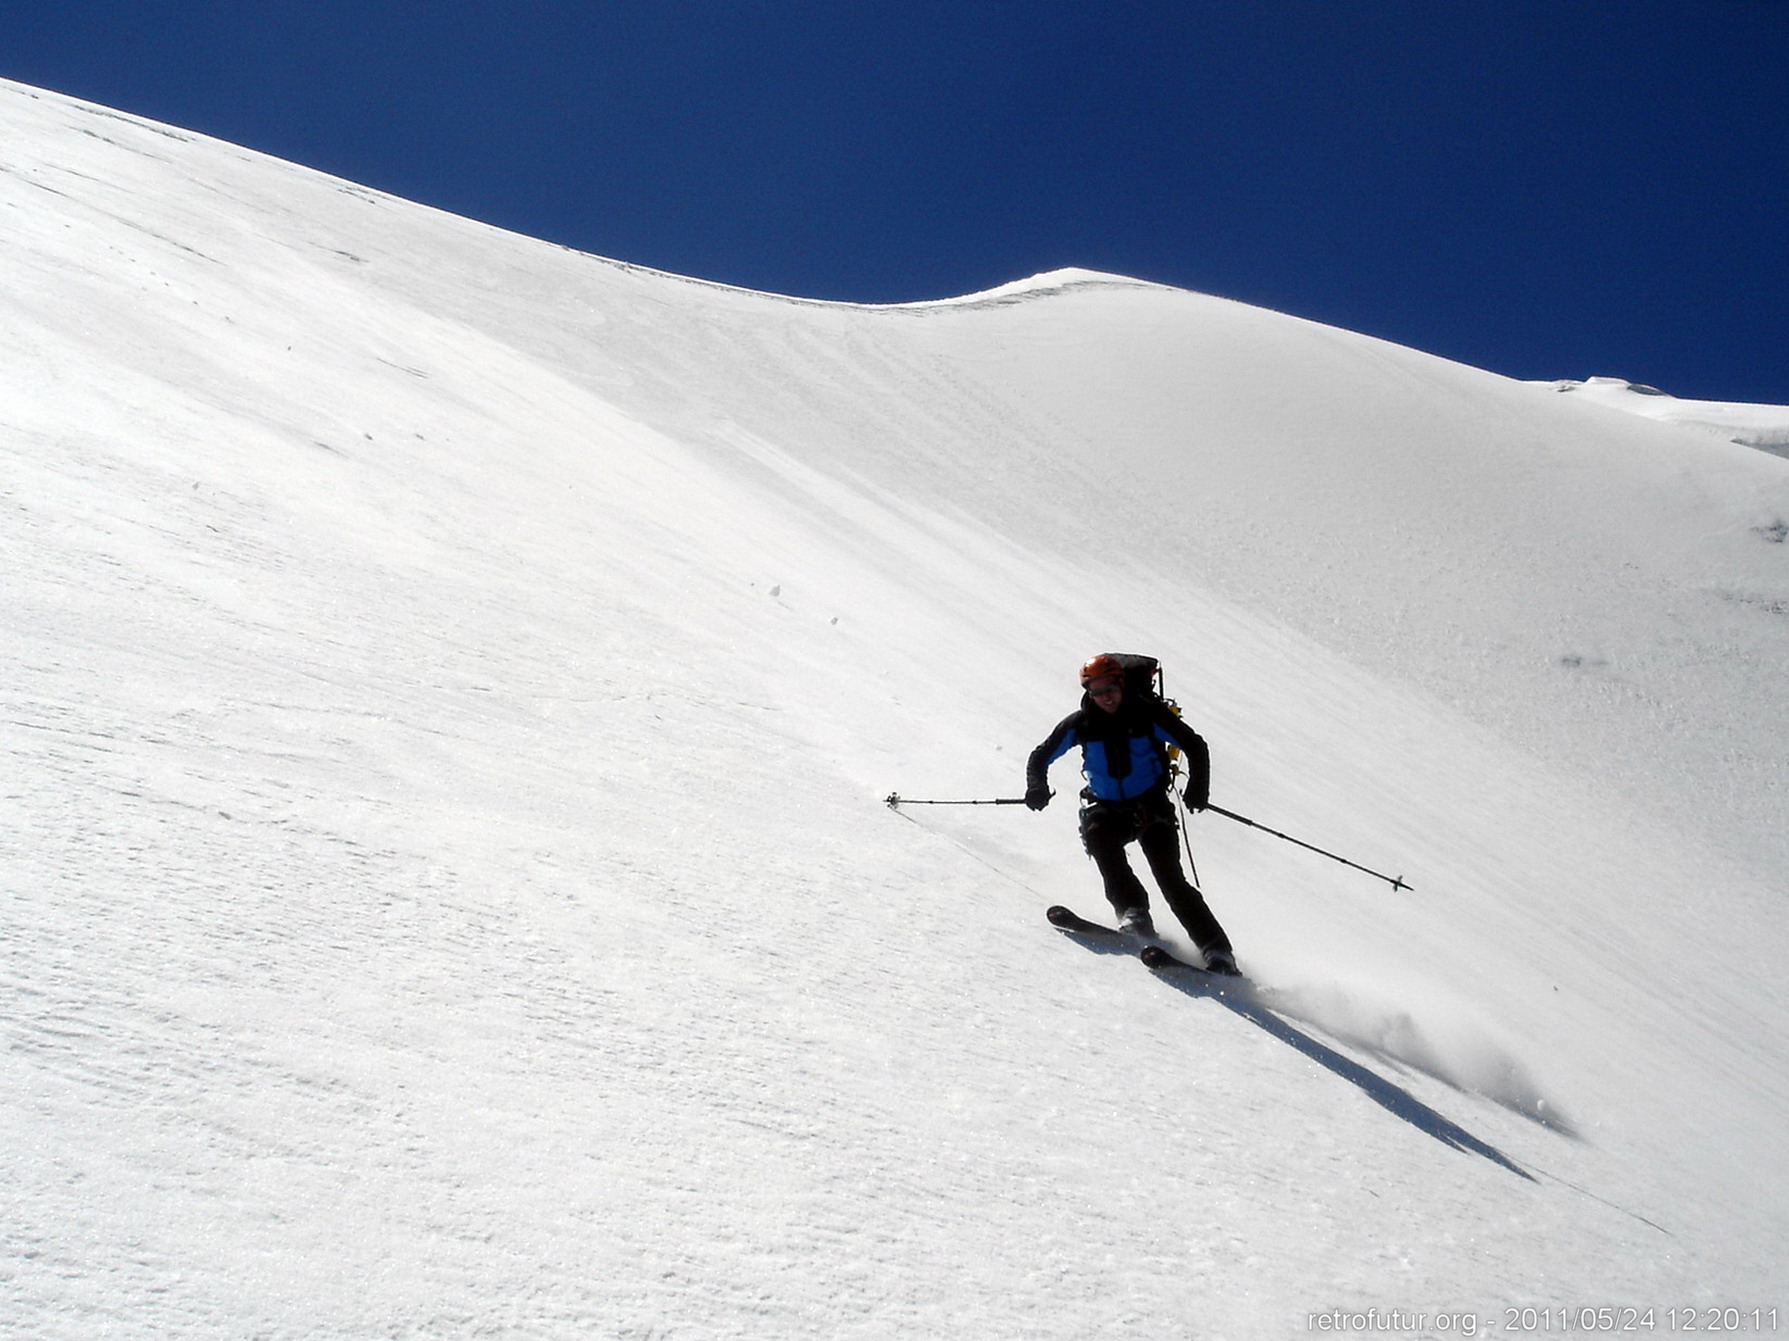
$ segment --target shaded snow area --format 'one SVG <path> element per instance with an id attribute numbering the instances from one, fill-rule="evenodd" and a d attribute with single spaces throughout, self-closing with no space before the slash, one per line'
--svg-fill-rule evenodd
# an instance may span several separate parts
<path id="1" fill-rule="evenodd" d="M 652 273 L 500 232 L 193 135 L 11 84 L 0 85 L 0 730 L 1 1334 L 37 1338 L 1179 1338 L 1506 1331 L 1520 1307 L 1693 1309 L 1789 1306 L 1789 1007 L 1783 987 L 1789 842 L 1789 461 L 1369 339 L 1201 295 L 1075 271 L 952 301 L 882 309 L 797 301 Z M 1051 809 L 886 807 L 882 799 L 1015 796 L 1026 752 L 1076 703 L 1075 667 L 1099 650 L 1151 651 L 1213 755 L 1217 803 L 1409 882 L 1403 890 L 1214 815 L 1189 823 L 1197 871 L 1253 982 L 1223 990 L 1074 943 L 1044 922 L 1049 903 L 1106 913 L 1075 833 L 1073 762 L 1058 763 Z"/>

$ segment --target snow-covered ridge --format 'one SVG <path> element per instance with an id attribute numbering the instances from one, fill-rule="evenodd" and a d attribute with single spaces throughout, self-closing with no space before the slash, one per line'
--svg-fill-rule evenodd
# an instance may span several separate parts
<path id="1" fill-rule="evenodd" d="M 987 290 L 928 303 L 913 303 L 894 305 L 904 307 L 926 307 L 942 305 L 979 305 L 1017 301 L 1058 294 L 1074 289 L 1097 288 L 1151 288 L 1168 290 L 1168 286 L 1124 276 L 1074 267 L 1067 267 L 1004 283 Z"/>
<path id="2" fill-rule="evenodd" d="M 1347 332 L 1124 278 L 1062 271 L 914 311 L 765 296 L 604 261 L 426 209 L 227 145 L 0 85 L 0 749 L 0 1022 L 6 1044 L 7 1324 L 30 1336 L 1302 1336 L 1330 1309 L 1466 1310 L 1488 1330 L 1517 1305 L 1775 1306 L 1785 1293 L 1789 1004 L 1781 987 L 1789 782 L 1789 462 Z M 1064 942 L 1040 917 L 1049 902 L 1102 911 L 1076 839 L 1068 762 L 1051 809 L 890 811 L 881 797 L 1010 795 L 1027 749 L 1074 703 L 1073 667 L 1102 647 L 1157 652 L 1188 718 L 1212 743 L 1219 802 L 1410 880 L 1398 891 L 1211 816 L 1188 826 L 1201 879 L 1259 987 L 1227 997 Z"/>
<path id="3" fill-rule="evenodd" d="M 1583 381 L 1565 380 L 1544 384 L 1579 399 L 1659 421 L 1717 432 L 1730 440 L 1782 456 L 1789 455 L 1789 407 L 1747 403 L 1717 402 L 1681 399 L 1660 390 L 1616 378 L 1593 377 Z"/>

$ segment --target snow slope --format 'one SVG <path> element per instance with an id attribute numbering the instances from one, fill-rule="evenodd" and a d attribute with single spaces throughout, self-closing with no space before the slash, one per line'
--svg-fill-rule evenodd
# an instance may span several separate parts
<path id="1" fill-rule="evenodd" d="M 1298 1336 L 1350 1309 L 1428 1315 L 1405 1335 L 1503 1327 L 1509 1306 L 1762 1309 L 1789 1306 L 1785 932 L 1789 462 L 1352 334 L 1120 277 L 1069 271 L 946 302 L 880 309 L 789 300 L 642 270 L 495 231 L 217 142 L 14 84 L 0 84 L 0 448 L 4 449 L 0 1013 L 5 1031 L 3 1328 L 26 1337 Z M 1214 753 L 1218 802 L 1410 880 L 1404 892 L 1212 816 L 1192 822 L 1199 874 L 1260 987 L 1223 996 L 1067 942 L 1040 918 L 1050 901 L 1101 911 L 1075 836 L 1068 761 L 1052 809 L 888 809 L 881 797 L 1013 795 L 1025 753 L 1074 702 L 1073 667 L 1103 647 L 1154 651 Z"/>

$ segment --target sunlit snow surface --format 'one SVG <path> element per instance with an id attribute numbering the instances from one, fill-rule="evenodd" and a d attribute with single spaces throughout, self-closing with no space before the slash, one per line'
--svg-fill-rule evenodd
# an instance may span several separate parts
<path id="1" fill-rule="evenodd" d="M 946 302 L 878 309 L 783 299 L 667 276 L 505 234 L 204 138 L 0 83 L 0 741 L 0 1022 L 7 1039 L 0 1119 L 0 1334 L 36 1337 L 1245 1337 L 1305 1335 L 1329 1310 L 1461 1311 L 1501 1329 L 1507 1307 L 1789 1305 L 1789 1007 L 1783 985 L 1789 857 L 1789 462 L 1759 450 L 1270 312 L 1116 277 L 1069 271 Z M 886 808 L 880 798 L 1015 795 L 1026 751 L 1075 703 L 1074 666 L 1105 648 L 1152 651 L 1213 754 L 1219 803 L 1408 880 L 1404 891 L 1214 816 L 1192 822 L 1198 873 L 1256 985 L 1220 994 L 1066 940 L 1042 920 L 1047 903 L 1105 911 L 1075 837 L 1069 761 L 1053 808 Z"/>

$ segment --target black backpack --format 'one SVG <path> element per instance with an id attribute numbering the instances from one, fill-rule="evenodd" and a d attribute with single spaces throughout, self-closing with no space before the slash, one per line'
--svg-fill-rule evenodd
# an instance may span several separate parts
<path id="1" fill-rule="evenodd" d="M 1163 674 L 1159 659 L 1148 655 L 1125 653 L 1106 653 L 1122 667 L 1124 675 L 1124 690 L 1126 698 L 1135 701 L 1148 697 L 1166 701 L 1163 692 Z"/>

